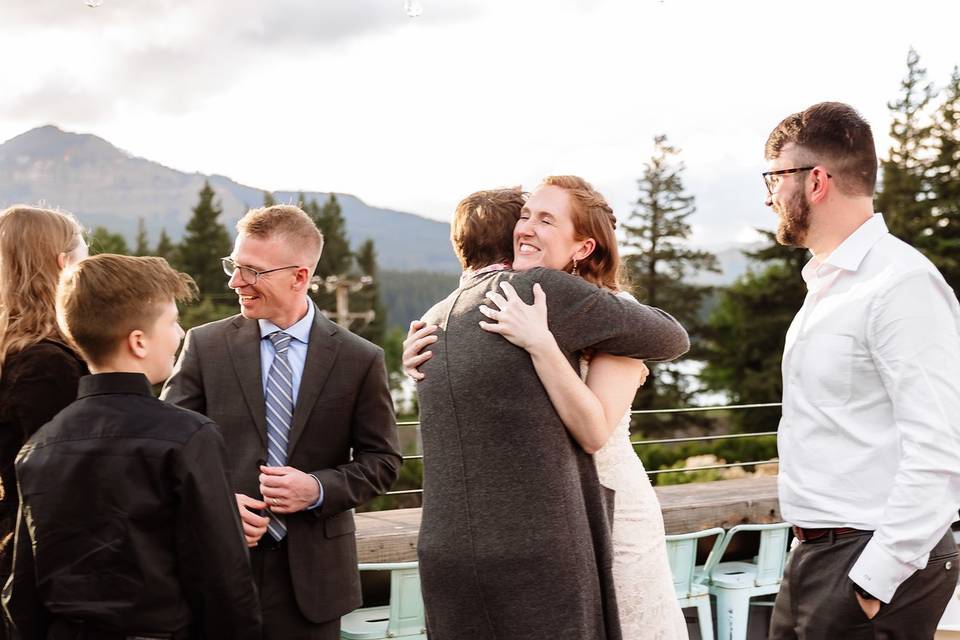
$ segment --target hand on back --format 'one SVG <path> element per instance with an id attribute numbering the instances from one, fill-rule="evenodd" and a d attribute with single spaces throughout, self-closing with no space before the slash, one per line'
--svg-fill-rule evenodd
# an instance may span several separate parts
<path id="1" fill-rule="evenodd" d="M 404 350 L 402 356 L 403 373 L 417 382 L 424 379 L 424 375 L 419 371 L 419 367 L 433 356 L 431 351 L 425 350 L 427 346 L 434 343 L 438 338 L 435 333 L 438 329 L 437 325 L 429 325 L 421 320 L 411 322 L 407 337 L 403 343 Z"/>
<path id="2" fill-rule="evenodd" d="M 546 296 L 538 282 L 533 285 L 534 300 L 532 305 L 525 304 L 510 283 L 504 281 L 499 284 L 505 295 L 493 291 L 487 292 L 486 297 L 496 308 L 484 304 L 479 307 L 481 313 L 495 322 L 480 322 L 480 327 L 486 331 L 499 334 L 513 344 L 528 351 L 548 346 L 553 343 L 554 339 L 548 328 L 547 316 Z"/>

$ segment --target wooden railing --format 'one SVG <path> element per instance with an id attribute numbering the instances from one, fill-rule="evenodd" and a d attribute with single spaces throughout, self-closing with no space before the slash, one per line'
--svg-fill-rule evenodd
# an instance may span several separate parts
<path id="1" fill-rule="evenodd" d="M 729 527 L 743 522 L 763 523 L 780 521 L 776 477 L 760 477 L 660 487 L 654 487 L 662 508 L 666 533 L 680 533 L 701 530 L 716 526 Z M 356 515 L 359 562 L 392 562 L 416 560 L 416 545 L 422 509 L 413 508 L 364 513 Z"/>

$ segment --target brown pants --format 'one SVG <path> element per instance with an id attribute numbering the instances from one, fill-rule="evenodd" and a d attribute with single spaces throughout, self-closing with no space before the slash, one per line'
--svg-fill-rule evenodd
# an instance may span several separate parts
<path id="1" fill-rule="evenodd" d="M 263 640 L 339 640 L 340 632 L 340 619 L 315 624 L 302 615 L 296 600 L 290 575 L 289 562 L 286 543 L 274 543 L 267 532 L 259 545 L 251 550 L 251 563 L 255 581 L 258 588 L 263 618 Z"/>
<path id="2" fill-rule="evenodd" d="M 883 604 L 878 614 L 871 620 L 866 617 L 858 602 L 848 573 L 872 536 L 872 532 L 830 536 L 799 544 L 790 554 L 771 620 L 769 640 L 932 640 L 938 623 L 957 585 L 958 574 L 957 548 L 950 530 L 931 552 L 927 567 L 915 573 L 899 587 L 889 604 Z"/>

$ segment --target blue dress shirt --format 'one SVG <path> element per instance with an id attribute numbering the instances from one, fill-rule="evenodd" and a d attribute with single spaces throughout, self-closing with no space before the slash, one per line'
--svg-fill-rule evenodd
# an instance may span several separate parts
<path id="1" fill-rule="evenodd" d="M 301 381 L 306 359 L 310 335 L 316 311 L 314 303 L 308 299 L 306 314 L 298 321 L 286 329 L 281 329 L 269 320 L 258 319 L 261 337 L 260 349 L 261 363 L 262 383 L 265 395 L 269 370 L 276 355 L 276 350 L 271 340 L 266 337 L 278 331 L 283 331 L 292 337 L 288 347 L 287 356 L 292 372 L 292 387 L 294 406 L 296 405 Z M 311 474 L 317 482 L 319 489 L 319 499 L 308 509 L 314 509 L 322 505 L 324 497 L 324 491 L 319 479 Z"/>

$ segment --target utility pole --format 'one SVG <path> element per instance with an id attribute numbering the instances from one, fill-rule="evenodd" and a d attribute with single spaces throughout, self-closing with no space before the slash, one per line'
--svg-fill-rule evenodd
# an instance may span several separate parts
<path id="1" fill-rule="evenodd" d="M 322 283 L 329 294 L 335 292 L 336 298 L 336 311 L 332 312 L 325 310 L 321 311 L 326 317 L 333 320 L 341 327 L 348 330 L 354 320 L 360 320 L 364 325 L 373 321 L 376 315 L 373 309 L 363 312 L 350 312 L 348 298 L 350 292 L 356 292 L 374 282 L 370 276 L 363 276 L 358 279 L 333 275 L 326 278 Z M 312 287 L 314 291 L 319 290 L 319 278 L 315 277 Z"/>

